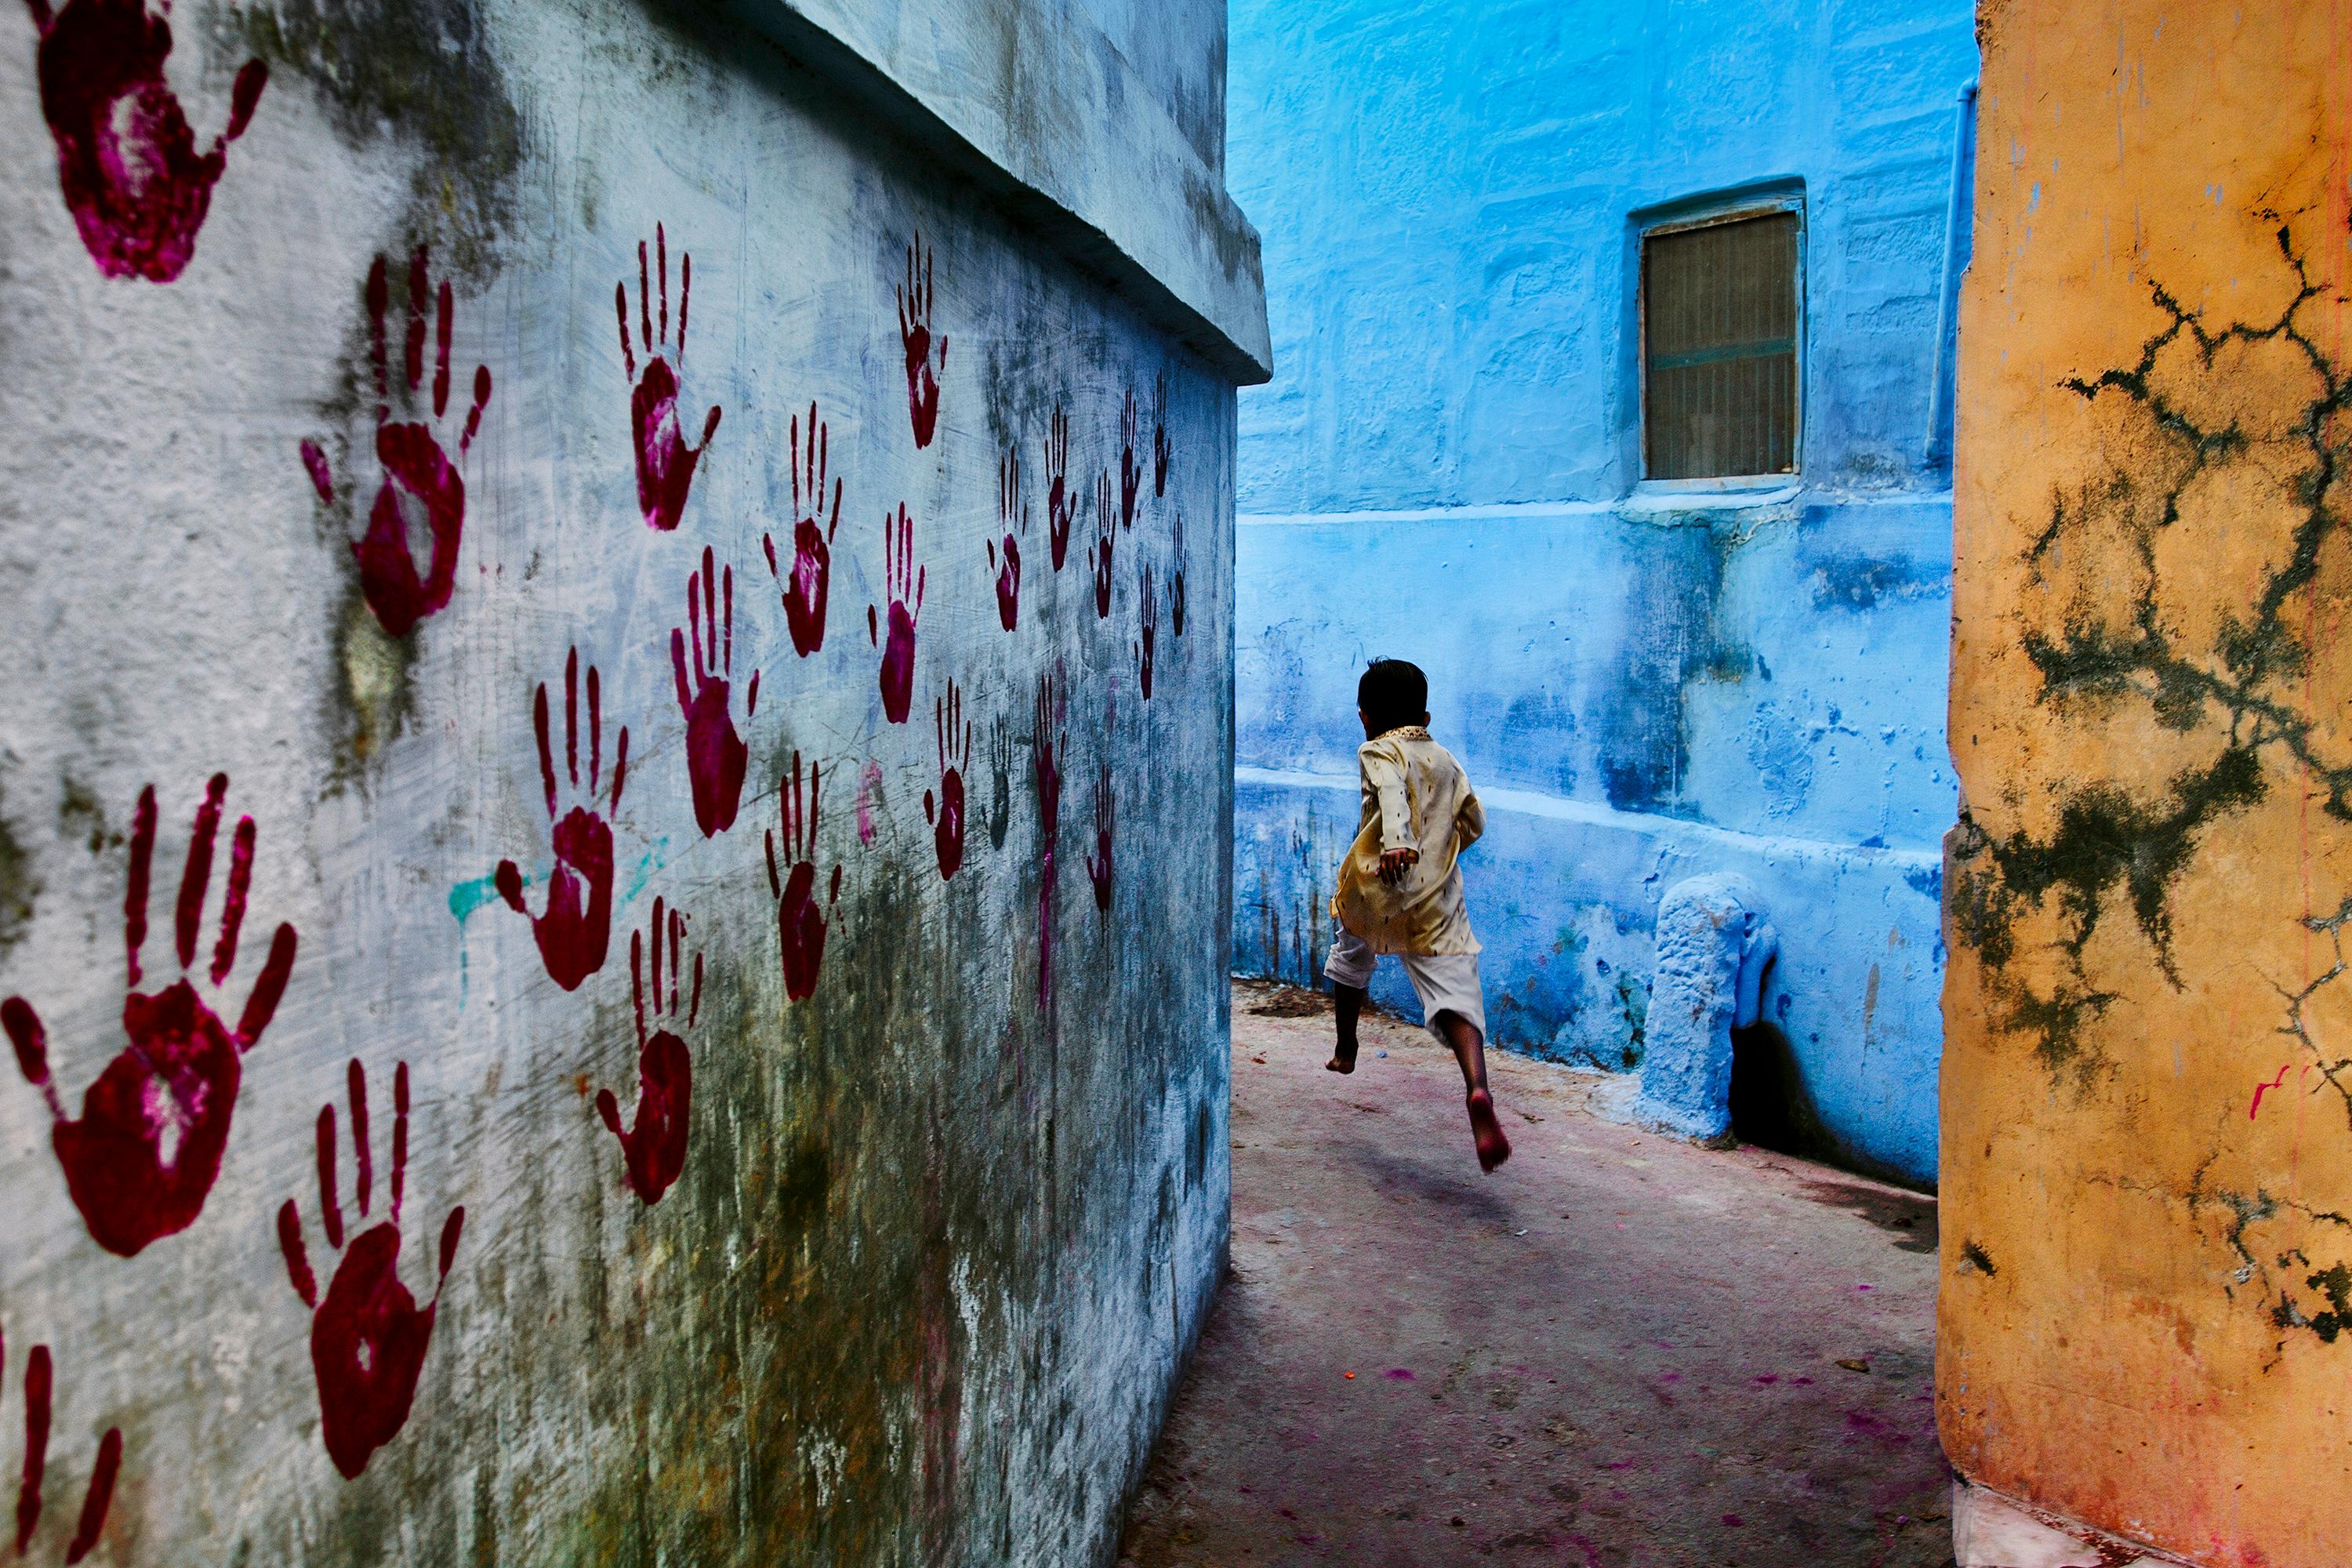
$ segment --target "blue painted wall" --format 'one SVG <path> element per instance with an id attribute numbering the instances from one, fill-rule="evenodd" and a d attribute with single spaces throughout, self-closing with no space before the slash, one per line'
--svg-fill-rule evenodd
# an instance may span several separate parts
<path id="1" fill-rule="evenodd" d="M 1684 875 L 1739 870 L 1769 896 L 1783 943 L 1767 1001 L 1822 1131 L 1843 1159 L 1892 1176 L 1933 1181 L 1939 1043 L 1938 843 L 1957 807 L 1944 728 L 1950 570 L 1949 480 L 1930 460 L 1958 91 L 1977 62 L 1967 2 L 1401 5 L 1390 0 L 1235 0 L 1228 175 L 1264 235 L 1278 376 L 1240 398 L 1235 954 L 1243 970 L 1305 979 L 1320 968 L 1330 869 L 1355 821 L 1353 678 L 1369 656 L 1411 657 L 1432 673 L 1433 727 L 1479 784 L 1494 827 L 1466 863 L 1496 1038 L 1517 1048 L 1621 1070 L 1639 1061 L 1657 898 Z M 1711 498 L 1641 483 L 1635 293 L 1639 226 L 1652 213 L 1727 192 L 1802 192 L 1806 336 L 1801 475 L 1773 489 Z M 1414 1010 L 1401 973 L 1385 976 L 1382 1000 Z"/>

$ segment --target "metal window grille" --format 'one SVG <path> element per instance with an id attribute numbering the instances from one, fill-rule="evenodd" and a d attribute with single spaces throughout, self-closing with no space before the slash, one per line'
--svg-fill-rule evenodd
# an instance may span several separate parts
<path id="1" fill-rule="evenodd" d="M 1645 472 L 1651 479 L 1685 479 L 1791 472 L 1795 469 L 1799 397 L 1798 343 L 1798 216 L 1791 211 L 1645 235 L 1643 246 Z"/>

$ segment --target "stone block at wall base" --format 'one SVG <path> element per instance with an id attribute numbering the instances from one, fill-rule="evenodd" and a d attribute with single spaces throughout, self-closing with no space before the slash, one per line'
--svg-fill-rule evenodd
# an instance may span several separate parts
<path id="1" fill-rule="evenodd" d="M 1956 1568 L 2188 1568 L 2181 1561 L 1956 1477 L 1953 1488 L 1952 1515 Z"/>

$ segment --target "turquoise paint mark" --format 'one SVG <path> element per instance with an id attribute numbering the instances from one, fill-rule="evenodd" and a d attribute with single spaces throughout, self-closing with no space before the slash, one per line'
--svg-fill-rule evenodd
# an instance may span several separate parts
<path id="1" fill-rule="evenodd" d="M 653 873 L 663 865 L 662 856 L 667 846 L 668 841 L 666 836 L 656 841 L 640 860 L 634 874 L 634 879 L 619 901 L 625 907 L 633 904 L 647 885 Z"/>
<path id="2" fill-rule="evenodd" d="M 463 929 L 470 915 L 486 905 L 500 900 L 494 875 L 454 884 L 448 897 L 448 907 L 460 930 L 460 1011 L 464 1009 L 469 994 L 469 956 L 463 942 Z M 538 879 L 525 875 L 521 879 L 523 887 L 528 888 Z"/>

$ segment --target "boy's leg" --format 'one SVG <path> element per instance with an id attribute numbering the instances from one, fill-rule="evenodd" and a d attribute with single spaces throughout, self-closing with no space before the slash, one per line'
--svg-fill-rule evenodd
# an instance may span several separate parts
<path id="1" fill-rule="evenodd" d="M 1358 1021 L 1378 956 L 1362 942 L 1335 924 L 1332 943 L 1324 970 L 1325 977 L 1332 983 L 1338 1036 L 1333 1055 L 1326 1069 L 1345 1074 L 1354 1071 L 1358 1048 Z"/>
<path id="2" fill-rule="evenodd" d="M 1436 1020 L 1454 1053 L 1464 1077 L 1475 1150 L 1482 1169 L 1490 1173 L 1510 1158 L 1511 1147 L 1495 1113 L 1485 1066 L 1482 1031 L 1456 1012 L 1446 1010 Z"/>
<path id="3" fill-rule="evenodd" d="M 1453 1051 L 1464 1079 L 1476 1152 L 1482 1169 L 1490 1173 L 1509 1158 L 1512 1150 L 1494 1111 L 1484 1057 L 1484 1005 L 1475 954 L 1409 955 L 1405 960 L 1431 1031 Z"/>

